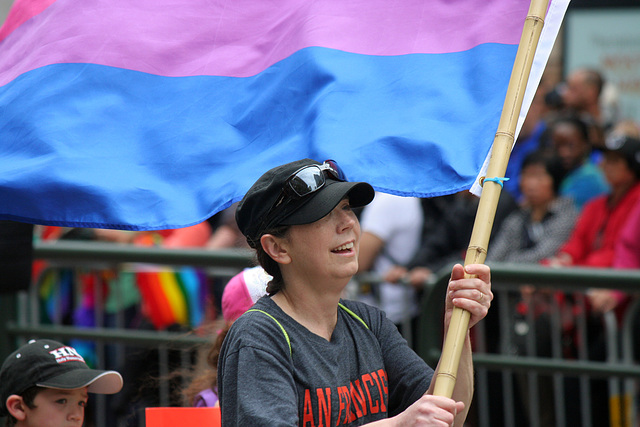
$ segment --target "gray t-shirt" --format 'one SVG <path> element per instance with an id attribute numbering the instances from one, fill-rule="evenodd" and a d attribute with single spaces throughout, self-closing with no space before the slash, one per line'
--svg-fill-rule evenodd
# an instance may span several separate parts
<path id="1" fill-rule="evenodd" d="M 379 309 L 354 301 L 340 301 L 345 306 L 338 309 L 338 320 L 330 342 L 311 332 L 282 311 L 269 297 L 263 297 L 253 307 L 256 311 L 247 312 L 234 323 L 223 343 L 218 366 L 218 385 L 223 425 L 258 426 L 312 426 L 360 425 L 399 414 L 425 393 L 432 379 L 433 371 L 407 344 L 391 321 Z"/>

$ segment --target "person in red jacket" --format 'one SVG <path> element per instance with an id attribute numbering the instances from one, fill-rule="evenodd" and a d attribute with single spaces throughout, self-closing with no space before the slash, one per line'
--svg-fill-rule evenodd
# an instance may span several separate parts
<path id="1" fill-rule="evenodd" d="M 599 196 L 586 204 L 569 239 L 561 248 L 554 258 L 546 260 L 546 264 L 554 266 L 570 266 L 611 267 L 613 263 L 616 243 L 620 236 L 620 230 L 627 219 L 632 208 L 640 198 L 640 140 L 625 136 L 618 136 L 608 139 L 603 161 L 601 165 L 611 189 L 607 195 Z"/>
<path id="2" fill-rule="evenodd" d="M 612 190 L 606 195 L 598 197 L 586 204 L 569 239 L 560 249 L 556 256 L 542 263 L 553 266 L 582 266 L 608 268 L 614 264 L 616 246 L 621 238 L 621 230 L 627 221 L 634 206 L 640 199 L 640 140 L 627 136 L 615 135 L 607 140 L 607 146 L 601 167 Z M 624 294 L 615 290 L 594 289 L 589 292 L 589 299 L 593 309 L 597 312 L 603 312 L 614 309 L 624 298 Z"/>

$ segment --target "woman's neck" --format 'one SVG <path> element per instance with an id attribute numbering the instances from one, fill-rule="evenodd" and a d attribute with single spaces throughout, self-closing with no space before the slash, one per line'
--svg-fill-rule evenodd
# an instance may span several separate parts
<path id="1" fill-rule="evenodd" d="M 271 298 L 282 310 L 296 321 L 313 333 L 329 341 L 330 341 L 337 322 L 337 312 L 340 295 L 325 292 L 319 293 L 304 287 L 300 287 L 288 284 L 282 290 Z"/>

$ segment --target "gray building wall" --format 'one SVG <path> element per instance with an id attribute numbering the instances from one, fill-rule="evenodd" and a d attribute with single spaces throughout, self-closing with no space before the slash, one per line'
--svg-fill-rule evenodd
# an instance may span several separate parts
<path id="1" fill-rule="evenodd" d="M 13 0 L 0 0 L 0 25 L 4 22 L 12 4 L 13 4 Z"/>

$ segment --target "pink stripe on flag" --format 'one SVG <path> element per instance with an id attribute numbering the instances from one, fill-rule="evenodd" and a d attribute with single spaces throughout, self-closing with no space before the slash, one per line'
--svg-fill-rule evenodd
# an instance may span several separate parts
<path id="1" fill-rule="evenodd" d="M 0 29 L 0 42 L 6 38 L 9 33 L 10 33 L 26 21 L 40 13 L 57 0 L 16 0 L 12 6 L 3 26 Z"/>
<path id="2" fill-rule="evenodd" d="M 163 2 L 160 8 L 156 0 L 58 0 L 42 13 L 15 29 L 0 46 L 0 85 L 4 85 L 21 74 L 36 68 L 57 63 L 93 63 L 171 77 L 201 75 L 245 77 L 255 75 L 277 62 L 306 47 L 316 46 L 369 55 L 399 55 L 417 53 L 442 53 L 464 51 L 484 43 L 518 44 L 529 0 L 404 0 L 392 3 L 387 0 L 332 1 L 284 0 L 277 2 L 262 0 L 231 0 L 221 1 L 199 0 L 171 0 Z"/>

